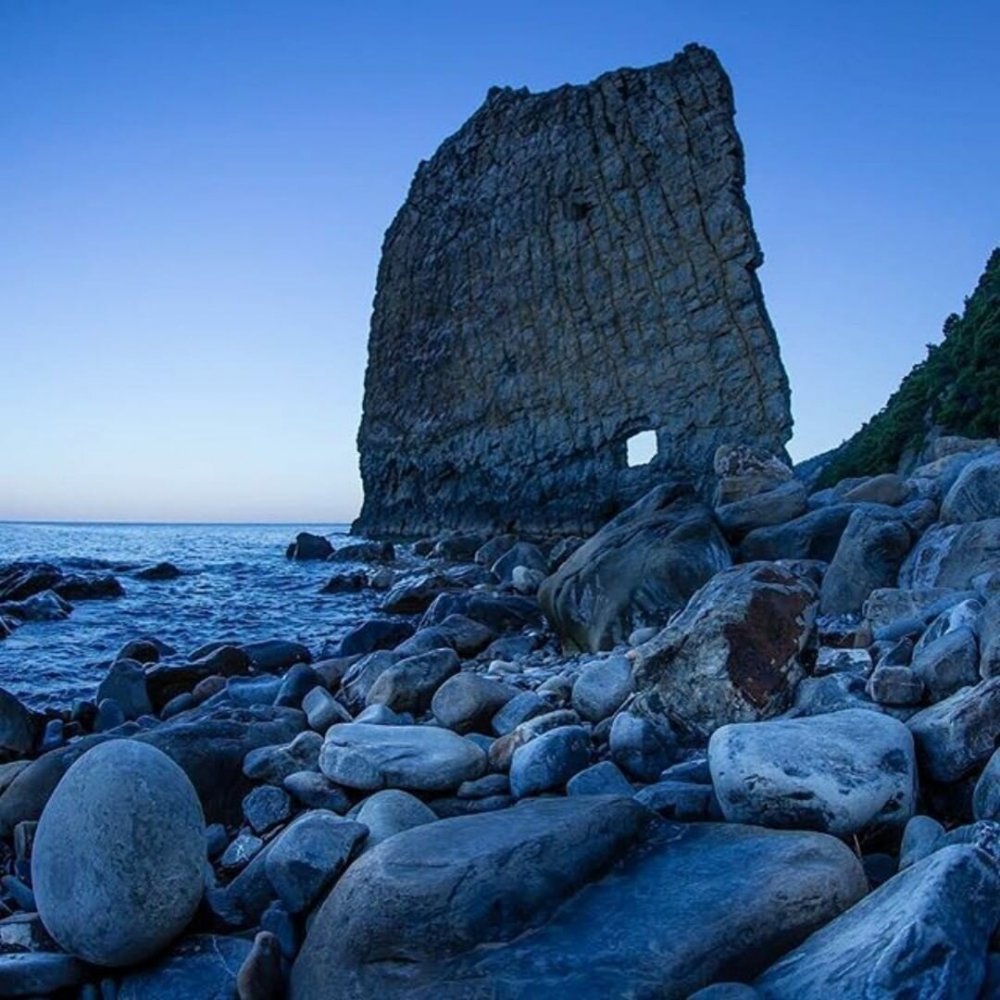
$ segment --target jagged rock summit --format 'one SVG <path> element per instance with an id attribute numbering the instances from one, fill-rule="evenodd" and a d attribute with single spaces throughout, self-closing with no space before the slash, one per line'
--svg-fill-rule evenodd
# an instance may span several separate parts
<path id="1" fill-rule="evenodd" d="M 354 530 L 369 535 L 415 535 L 445 528 L 590 531 L 669 474 L 706 482 L 717 445 L 736 440 L 780 453 L 791 432 L 788 384 L 755 271 L 762 260 L 744 193 L 743 149 L 735 128 L 732 87 L 714 52 L 692 44 L 669 61 L 644 69 L 620 69 L 582 86 L 565 86 L 546 92 L 493 88 L 481 108 L 418 169 L 406 200 L 385 236 L 371 327 L 363 416 L 358 439 L 366 501 Z M 643 430 L 656 432 L 657 453 L 649 464 L 628 467 L 627 440 Z"/>

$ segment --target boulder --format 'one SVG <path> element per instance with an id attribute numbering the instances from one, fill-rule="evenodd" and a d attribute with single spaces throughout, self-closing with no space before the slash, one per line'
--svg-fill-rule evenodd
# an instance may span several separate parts
<path id="1" fill-rule="evenodd" d="M 275 934 L 267 930 L 261 930 L 255 937 L 250 951 L 237 973 L 236 984 L 239 1000 L 271 1000 L 284 994 L 284 979 L 281 946 L 279 939 Z"/>
<path id="2" fill-rule="evenodd" d="M 985 977 L 989 939 L 1000 918 L 1000 882 L 995 861 L 973 846 L 952 846 L 939 851 L 893 877 L 859 903 L 815 933 L 773 965 L 753 984 L 767 1000 L 829 996 L 832 983 L 838 996 L 881 998 L 909 997 L 948 998 L 959 1000 L 978 996 Z"/>
<path id="3" fill-rule="evenodd" d="M 95 964 L 110 966 L 132 965 L 157 953 L 182 931 L 193 916 L 202 895 L 205 857 L 205 823 L 196 792 L 184 772 L 161 751 L 134 740 L 112 740 L 94 747 L 71 766 L 49 799 L 38 825 L 31 858 L 32 884 L 40 915 L 49 933 L 67 952 Z"/>
<path id="4" fill-rule="evenodd" d="M 224 708 L 204 709 L 168 721 L 148 731 L 128 734 L 132 738 L 160 749 L 184 770 L 195 787 L 209 822 L 234 822 L 240 815 L 241 800 L 251 786 L 242 773 L 244 758 L 254 748 L 291 740 L 302 727 L 303 716 L 294 710 L 269 708 L 238 709 Z M 69 767 L 85 752 L 103 742 L 117 737 L 102 734 L 88 737 L 48 753 L 34 761 L 18 775 L 0 797 L 0 834 L 9 834 L 19 821 L 39 818 L 49 797 Z"/>
<path id="5" fill-rule="evenodd" d="M 503 883 L 487 882 L 489 897 L 478 904 L 473 922 L 464 907 L 447 913 L 447 932 L 437 932 L 438 920 L 422 935 L 393 941 L 389 922 L 409 928 L 428 910 L 428 889 L 418 892 L 397 862 L 390 885 L 349 872 L 334 890 L 312 929 L 293 971 L 292 1000 L 314 996 L 321 983 L 328 997 L 558 997 L 569 993 L 584 997 L 641 996 L 680 1000 L 733 969 L 750 976 L 859 898 L 866 891 L 862 868 L 846 846 L 821 834 L 780 832 L 715 824 L 688 826 L 665 824 L 611 873 L 561 902 L 565 896 L 606 869 L 610 831 L 605 823 L 582 859 L 580 834 L 571 838 L 559 869 L 551 850 L 506 849 L 517 864 L 505 866 Z M 583 797 L 566 800 L 539 800 L 487 818 L 506 826 L 508 839 L 526 838 L 518 813 L 573 803 L 601 803 L 604 809 L 629 800 Z M 392 901 L 393 913 L 382 920 L 360 916 L 375 910 L 384 893 Z M 433 887 L 436 902 L 462 873 L 444 869 L 450 877 Z M 466 874 L 458 894 L 460 902 L 477 892 L 477 881 Z M 488 907 L 502 891 L 510 903 Z M 346 926 L 346 935 L 337 941 L 335 928 Z M 407 895 L 389 895 L 398 883 Z"/>
<path id="6" fill-rule="evenodd" d="M 272 639 L 249 643 L 239 647 L 247 656 L 254 671 L 260 673 L 281 674 L 299 663 L 311 664 L 312 656 L 308 648 L 300 643 L 276 639 Z"/>
<path id="7" fill-rule="evenodd" d="M 979 638 L 980 654 L 980 662 L 979 666 L 980 676 L 985 679 L 1000 675 L 1000 590 L 988 596 L 980 621 L 980 634 Z"/>
<path id="8" fill-rule="evenodd" d="M 976 684 L 979 679 L 978 665 L 979 661 L 977 640 L 974 632 L 968 625 L 946 633 L 925 645 L 921 642 L 915 649 L 911 665 L 913 672 L 925 685 L 931 701 L 939 701 L 950 696 L 963 687 Z"/>
<path id="9" fill-rule="evenodd" d="M 438 817 L 426 804 L 409 793 L 396 789 L 386 789 L 375 793 L 364 800 L 354 814 L 356 821 L 367 827 L 368 833 L 363 850 L 368 851 L 389 838 L 412 828 L 437 821 Z"/>
<path id="10" fill-rule="evenodd" d="M 590 766 L 575 774 L 566 784 L 567 795 L 620 795 L 631 796 L 634 792 L 634 788 L 619 768 L 609 759 Z"/>
<path id="11" fill-rule="evenodd" d="M 337 547 L 327 558 L 329 562 L 392 563 L 396 558 L 395 548 L 392 543 L 381 541 L 360 541 L 356 542 L 350 542 Z"/>
<path id="12" fill-rule="evenodd" d="M 145 668 L 137 661 L 125 659 L 114 662 L 103 680 L 98 687 L 95 700 L 98 704 L 106 698 L 113 698 L 121 708 L 126 719 L 135 719 L 143 715 L 152 713 L 153 709 L 147 690 Z"/>
<path id="13" fill-rule="evenodd" d="M 720 573 L 694 594 L 686 606 L 656 638 L 634 650 L 634 678 L 651 710 L 706 735 L 725 723 L 752 721 L 772 716 L 789 707 L 796 685 L 804 673 L 799 657 L 810 636 L 817 607 L 817 587 L 810 580 L 779 564 L 760 562 L 735 566 Z"/>
<path id="14" fill-rule="evenodd" d="M 941 506 L 941 521 L 945 523 L 964 523 L 1000 517 L 1000 450 L 993 450 L 967 463 L 945 496 Z"/>
<path id="15" fill-rule="evenodd" d="M 912 737 L 904 724 L 890 717 L 855 708 L 826 715 L 722 726 L 713 733 L 709 743 L 709 762 L 714 787 L 726 821 L 781 828 L 810 829 L 847 837 L 872 827 L 903 826 L 914 812 L 917 789 L 916 763 Z"/>
<path id="16" fill-rule="evenodd" d="M 347 711 L 323 685 L 317 685 L 310 690 L 302 700 L 302 709 L 305 713 L 310 728 L 318 732 L 322 733 L 334 723 L 351 721 L 351 716 Z"/>
<path id="17" fill-rule="evenodd" d="M 738 538 L 757 528 L 783 524 L 807 513 L 807 495 L 805 486 L 798 480 L 792 479 L 769 491 L 724 504 L 715 509 L 715 516 L 728 537 Z"/>
<path id="18" fill-rule="evenodd" d="M 896 473 L 885 473 L 867 479 L 851 488 L 844 493 L 842 499 L 849 503 L 874 503 L 892 506 L 898 506 L 908 500 L 911 491 L 905 479 Z"/>
<path id="19" fill-rule="evenodd" d="M 22 561 L 8 564 L 0 569 L 0 602 L 22 601 L 38 593 L 49 590 L 62 579 L 63 575 L 59 569 L 51 564 Z"/>
<path id="20" fill-rule="evenodd" d="M 829 562 L 833 559 L 841 537 L 853 512 L 857 509 L 855 505 L 841 503 L 819 509 L 803 515 L 783 524 L 755 529 L 745 536 L 739 548 L 740 559 L 745 562 L 765 560 L 794 559 L 815 559 Z"/>
<path id="21" fill-rule="evenodd" d="M 963 688 L 944 700 L 925 709 L 910 718 L 907 723 L 913 735 L 922 771 L 937 782 L 955 782 L 988 760 L 1000 739 L 1000 677 L 995 677 L 971 687 Z"/>
<path id="22" fill-rule="evenodd" d="M 656 781 L 663 769 L 674 761 L 677 751 L 676 738 L 671 729 L 667 726 L 631 712 L 621 712 L 614 718 L 609 735 L 609 748 L 612 760 L 627 774 L 640 781 Z"/>
<path id="23" fill-rule="evenodd" d="M 286 557 L 295 560 L 325 560 L 333 551 L 333 546 L 327 538 L 307 532 L 300 532 L 286 550 Z"/>
<path id="24" fill-rule="evenodd" d="M 133 576 L 138 579 L 153 582 L 160 582 L 175 579 L 182 575 L 182 571 L 172 563 L 164 561 L 138 570 L 134 572 Z"/>
<path id="25" fill-rule="evenodd" d="M 922 701 L 925 689 L 923 680 L 909 666 L 888 664 L 878 666 L 867 680 L 866 690 L 869 696 L 876 704 L 892 706 L 905 706 L 918 704 Z"/>
<path id="26" fill-rule="evenodd" d="M 931 588 L 942 587 L 961 589 L 968 588 L 976 577 L 995 568 L 1000 562 L 1000 516 L 989 519 L 959 524 L 936 524 L 927 530 L 908 555 L 900 571 L 899 586 L 906 588 Z"/>
<path id="27" fill-rule="evenodd" d="M 362 571 L 343 570 L 332 575 L 319 591 L 323 594 L 330 594 L 353 593 L 366 589 L 370 584 L 368 576 Z"/>
<path id="28" fill-rule="evenodd" d="M 426 987 L 434 996 L 437 982 L 417 979 L 423 967 L 440 957 L 466 950 L 483 941 L 508 939 L 552 912 L 570 894 L 608 866 L 637 837 L 645 821 L 645 811 L 626 798 L 582 797 L 533 800 L 509 810 L 443 820 L 398 833 L 361 857 L 338 882 L 314 918 L 293 969 L 291 995 L 296 1000 L 319 997 L 403 996 L 409 988 Z"/>
<path id="29" fill-rule="evenodd" d="M 592 652 L 607 649 L 624 642 L 636 628 L 664 624 L 701 585 L 731 564 L 730 552 L 708 508 L 680 494 L 676 488 L 660 487 L 617 517 L 572 554 L 541 586 L 538 598 L 545 613 L 566 646 Z"/>
<path id="30" fill-rule="evenodd" d="M 380 650 L 357 659 L 346 671 L 341 680 L 341 697 L 350 712 L 356 713 L 366 706 L 367 695 L 378 678 L 385 670 L 405 657 L 395 651 Z"/>
<path id="31" fill-rule="evenodd" d="M 472 731 L 489 732 L 491 720 L 517 693 L 516 689 L 498 681 L 470 671 L 463 671 L 447 679 L 434 693 L 431 703 L 431 711 L 441 725 L 460 733 Z"/>
<path id="32" fill-rule="evenodd" d="M 332 726 L 327 732 L 319 762 L 321 771 L 334 782 L 349 788 L 372 790 L 383 788 L 399 788 L 412 791 L 449 791 L 455 789 L 464 781 L 480 777 L 486 771 L 487 761 L 485 752 L 473 742 L 447 730 L 426 726 L 386 726 L 352 723 Z"/>
<path id="33" fill-rule="evenodd" d="M 550 730 L 515 750 L 511 761 L 510 774 L 511 791 L 515 798 L 521 798 L 563 788 L 569 779 L 589 765 L 590 761 L 590 741 L 586 730 L 579 726 L 564 726 Z"/>
<path id="34" fill-rule="evenodd" d="M 257 834 L 262 834 L 284 822 L 290 817 L 291 805 L 288 794 L 281 788 L 270 785 L 264 785 L 253 789 L 243 800 L 243 815 L 252 830 Z"/>
<path id="35" fill-rule="evenodd" d="M 514 731 L 517 727 L 533 718 L 550 711 L 551 704 L 535 691 L 524 691 L 516 695 L 495 713 L 491 722 L 492 730 L 498 736 L 504 736 Z"/>
<path id="36" fill-rule="evenodd" d="M 536 601 L 518 595 L 492 594 L 475 591 L 463 593 L 442 593 L 436 598 L 423 616 L 420 623 L 421 628 L 444 623 L 451 616 L 460 615 L 480 623 L 497 633 L 515 629 L 538 627 L 543 624 L 542 612 Z"/>
<path id="37" fill-rule="evenodd" d="M 243 761 L 242 770 L 246 777 L 255 782 L 262 782 L 273 785 L 281 785 L 286 777 L 303 770 L 316 771 L 323 739 L 319 733 L 310 731 L 299 733 L 290 743 L 255 748 L 247 753 Z"/>
<path id="38" fill-rule="evenodd" d="M 713 460 L 713 470 L 718 479 L 714 496 L 714 505 L 718 507 L 750 498 L 772 491 L 793 479 L 793 472 L 786 462 L 765 449 L 742 443 L 720 445 L 716 450 Z"/>
<path id="39" fill-rule="evenodd" d="M 59 621 L 68 617 L 73 609 L 72 605 L 53 591 L 47 590 L 33 595 L 21 601 L 0 603 L 0 615 L 21 622 Z"/>
<path id="40" fill-rule="evenodd" d="M 0 687 L 0 756 L 6 760 L 23 756 L 31 752 L 34 742 L 34 729 L 31 713 L 15 696 L 4 689 Z"/>
<path id="41" fill-rule="evenodd" d="M 106 599 L 111 599 L 123 596 L 125 592 L 120 582 L 111 574 L 86 575 L 82 574 L 74 574 L 65 576 L 59 581 L 53 585 L 52 590 L 60 597 L 67 601 Z"/>
<path id="42" fill-rule="evenodd" d="M 355 849 L 366 836 L 367 830 L 361 823 L 343 819 L 334 813 L 322 810 L 313 810 L 299 815 L 279 837 L 265 858 L 265 871 L 269 881 L 288 912 L 294 914 L 308 911 L 345 869 Z"/>
<path id="43" fill-rule="evenodd" d="M 251 942 L 243 938 L 219 935 L 199 934 L 184 938 L 153 964 L 128 973 L 122 979 L 118 987 L 117 1000 L 229 1000 L 236 995 L 236 974 L 251 949 Z"/>
<path id="44" fill-rule="evenodd" d="M 378 650 L 391 649 L 413 636 L 414 628 L 412 624 L 397 619 L 371 618 L 349 631 L 341 640 L 338 653 L 338 657 L 344 657 L 367 654 Z"/>
<path id="45" fill-rule="evenodd" d="M 436 572 L 432 572 L 404 578 L 393 585 L 386 595 L 382 603 L 382 610 L 394 614 L 420 614 L 428 609 L 438 595 L 447 590 L 456 588 L 454 582 L 448 577 Z"/>
<path id="46" fill-rule="evenodd" d="M 633 691 L 632 662 L 624 656 L 613 656 L 605 659 L 593 661 L 584 665 L 573 685 L 572 694 L 572 706 L 583 718 L 593 722 L 598 722 L 613 715 Z"/>
<path id="47" fill-rule="evenodd" d="M 837 615 L 859 612 L 865 600 L 874 589 L 895 585 L 900 567 L 912 543 L 910 530 L 894 511 L 874 506 L 859 508 L 852 513 L 838 544 L 836 552 L 823 581 L 820 594 L 820 614 Z"/>
<path id="48" fill-rule="evenodd" d="M 440 649 L 399 660 L 380 673 L 369 690 L 366 700 L 367 705 L 383 704 L 396 713 L 409 712 L 419 716 L 429 707 L 434 694 L 445 681 L 460 670 L 460 661 L 453 649 Z"/>
<path id="49" fill-rule="evenodd" d="M 86 980 L 88 973 L 87 965 L 66 953 L 43 951 L 27 951 L 0 954 L 0 997 L 27 997 L 34 998 L 56 994 L 79 985 Z"/>

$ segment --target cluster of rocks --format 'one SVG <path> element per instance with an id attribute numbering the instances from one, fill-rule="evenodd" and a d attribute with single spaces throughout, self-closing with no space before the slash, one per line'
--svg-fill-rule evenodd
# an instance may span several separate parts
<path id="1" fill-rule="evenodd" d="M 0 639 L 6 638 L 18 626 L 26 622 L 57 621 L 67 618 L 73 610 L 73 601 L 118 598 L 125 594 L 124 588 L 116 576 L 108 572 L 91 572 L 67 571 L 50 563 L 30 561 L 20 561 L 0 565 Z M 149 581 L 170 580 L 182 573 L 170 563 L 162 562 L 154 565 L 133 569 L 133 578 Z"/>
<path id="2" fill-rule="evenodd" d="M 782 461 L 749 447 L 719 449 L 714 504 L 680 484 L 663 483 L 588 539 L 452 533 L 405 544 L 363 543 L 340 558 L 362 587 L 382 588 L 382 612 L 320 651 L 279 640 L 238 645 L 212 643 L 183 657 L 152 638 L 129 643 L 109 668 L 95 700 L 44 722 L 5 693 L 0 698 L 0 834 L 3 856 L 0 994 L 30 996 L 77 988 L 82 996 L 386 997 L 601 996 L 724 997 L 990 997 L 1000 984 L 1000 447 L 954 442 L 907 477 L 886 474 L 811 494 Z M 289 555 L 322 549 L 301 535 Z"/>

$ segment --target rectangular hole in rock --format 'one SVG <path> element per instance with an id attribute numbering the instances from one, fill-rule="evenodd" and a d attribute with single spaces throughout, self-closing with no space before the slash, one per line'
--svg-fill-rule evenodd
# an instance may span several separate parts
<path id="1" fill-rule="evenodd" d="M 627 463 L 630 468 L 647 465 L 655 458 L 658 450 L 656 431 L 649 430 L 635 433 L 627 439 Z"/>

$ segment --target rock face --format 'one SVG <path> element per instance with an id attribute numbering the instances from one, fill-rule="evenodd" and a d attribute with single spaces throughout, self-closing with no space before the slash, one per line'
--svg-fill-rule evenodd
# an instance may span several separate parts
<path id="1" fill-rule="evenodd" d="M 495 88 L 472 118 L 418 169 L 405 203 L 387 233 L 378 275 L 359 446 L 366 500 L 355 532 L 412 535 L 456 528 L 570 529 L 589 532 L 671 470 L 699 480 L 710 471 L 716 446 L 738 440 L 780 452 L 791 428 L 787 382 L 755 272 L 762 260 L 744 196 L 744 166 L 730 83 L 712 51 L 691 45 L 670 61 L 645 69 L 612 71 L 586 86 L 566 86 L 544 93 Z M 649 429 L 657 433 L 657 456 L 645 466 L 628 467 L 627 439 Z"/>
<path id="2" fill-rule="evenodd" d="M 42 813 L 32 853 L 32 880 L 39 913 L 48 932 L 69 953 L 98 965 L 117 966 L 134 964 L 158 952 L 184 929 L 196 910 L 202 895 L 205 852 L 204 818 L 195 790 L 182 770 L 161 751 L 133 740 L 114 740 L 96 746 L 77 761 L 65 774 Z"/>

